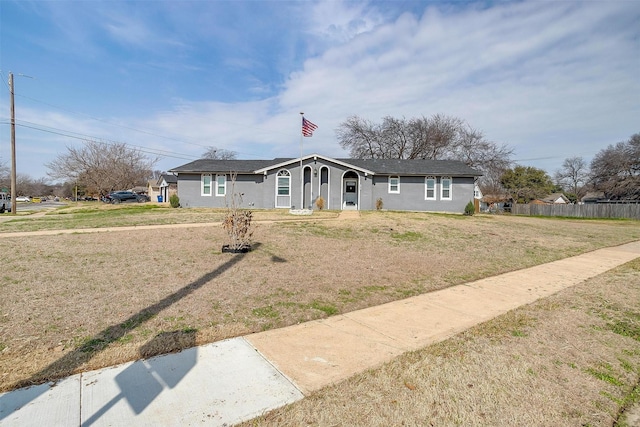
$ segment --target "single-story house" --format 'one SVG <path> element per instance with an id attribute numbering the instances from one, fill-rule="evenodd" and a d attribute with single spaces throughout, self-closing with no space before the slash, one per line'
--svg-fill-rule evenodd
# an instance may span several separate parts
<path id="1" fill-rule="evenodd" d="M 383 209 L 396 210 L 453 212 L 463 212 L 466 204 L 474 199 L 475 180 L 482 174 L 459 161 L 418 159 L 414 160 L 388 159 L 336 159 L 316 154 L 312 154 L 297 158 L 281 158 L 270 160 L 227 160 L 201 159 L 169 170 L 177 176 L 178 193 L 182 207 L 227 207 L 227 198 L 232 194 L 242 194 L 242 206 L 257 208 L 316 209 L 318 197 L 323 199 L 325 209 L 340 210 L 374 210 L 381 200 Z"/>

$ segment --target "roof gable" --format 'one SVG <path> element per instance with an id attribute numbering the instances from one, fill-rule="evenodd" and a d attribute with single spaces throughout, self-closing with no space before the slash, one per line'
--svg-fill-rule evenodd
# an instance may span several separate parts
<path id="1" fill-rule="evenodd" d="M 553 193 L 540 200 L 546 203 L 569 203 L 569 199 L 562 193 Z M 562 202 L 558 202 L 558 200 L 562 200 Z"/>
<path id="2" fill-rule="evenodd" d="M 311 154 L 300 158 L 286 159 L 286 160 L 276 164 L 270 165 L 261 169 L 254 171 L 257 173 L 262 173 L 271 170 L 284 167 L 289 165 L 293 165 L 298 164 L 302 161 L 313 159 L 313 160 L 320 159 L 330 163 L 338 164 L 339 165 L 351 169 L 355 169 L 360 171 L 372 175 L 376 173 L 371 170 L 367 169 L 349 162 L 347 161 L 351 159 L 335 159 L 324 156 L 317 154 Z"/>

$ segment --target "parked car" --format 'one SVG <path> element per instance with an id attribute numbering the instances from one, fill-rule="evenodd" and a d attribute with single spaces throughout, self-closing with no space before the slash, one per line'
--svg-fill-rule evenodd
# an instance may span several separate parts
<path id="1" fill-rule="evenodd" d="M 6 211 L 11 211 L 11 205 L 10 198 L 8 194 L 4 192 L 0 192 L 0 213 L 4 213 Z"/>
<path id="2" fill-rule="evenodd" d="M 19 196 L 17 197 L 16 198 L 16 202 L 31 202 L 31 199 L 29 197 L 25 196 Z"/>
<path id="3" fill-rule="evenodd" d="M 105 201 L 111 203 L 115 204 L 123 202 L 131 201 L 135 201 L 140 203 L 147 202 L 150 200 L 148 196 L 141 194 L 134 193 L 130 191 L 118 191 L 110 193 L 105 197 Z"/>

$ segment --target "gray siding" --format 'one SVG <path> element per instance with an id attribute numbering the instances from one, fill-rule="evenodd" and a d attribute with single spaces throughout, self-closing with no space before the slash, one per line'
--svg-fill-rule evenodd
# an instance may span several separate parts
<path id="1" fill-rule="evenodd" d="M 388 188 L 388 176 L 382 176 L 376 175 L 374 178 L 374 188 L 373 205 L 368 209 L 375 209 L 375 201 L 379 198 L 383 199 L 383 209 L 396 210 L 448 212 L 461 213 L 468 202 L 473 200 L 474 182 L 474 177 L 453 177 L 452 190 L 452 200 L 441 200 L 441 177 L 436 177 L 436 200 L 425 200 L 426 191 L 425 176 L 400 176 L 400 193 L 389 193 Z"/>
<path id="2" fill-rule="evenodd" d="M 186 207 L 199 207 L 222 208 L 226 207 L 232 192 L 233 187 L 235 193 L 242 194 L 242 207 L 249 207 L 264 208 L 262 198 L 263 191 L 262 186 L 263 177 L 258 175 L 237 175 L 235 184 L 232 184 L 230 175 L 226 174 L 227 181 L 226 192 L 226 196 L 216 196 L 216 174 L 212 174 L 212 194 L 203 196 L 201 193 L 202 187 L 202 174 L 179 174 L 178 179 L 178 194 L 181 206 Z"/>

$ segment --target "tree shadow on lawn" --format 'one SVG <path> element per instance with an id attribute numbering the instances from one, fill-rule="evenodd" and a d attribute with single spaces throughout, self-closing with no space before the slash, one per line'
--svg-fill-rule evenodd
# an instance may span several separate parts
<path id="1" fill-rule="evenodd" d="M 232 258 L 214 270 L 208 273 L 154 304 L 141 310 L 124 321 L 116 325 L 112 325 L 106 328 L 87 341 L 81 346 L 57 360 L 25 380 L 20 381 L 16 386 L 21 387 L 31 386 L 51 381 L 50 387 L 55 387 L 55 381 L 72 374 L 74 370 L 90 360 L 110 344 L 122 338 L 128 333 L 141 325 L 175 303 L 191 294 L 241 261 L 246 257 L 247 253 L 232 254 Z M 162 352 L 157 344 L 152 352 L 145 344 L 140 351 L 141 357 L 148 357 L 165 352 L 180 351 L 185 347 L 179 348 L 174 345 L 165 346 Z M 19 408 L 34 400 L 50 388 L 42 387 L 42 393 L 24 393 L 25 399 L 16 405 L 15 399 L 12 400 L 12 407 Z M 5 413 L 2 409 L 8 407 L 2 401 L 7 395 L 0 396 L 0 421 L 5 418 L 12 412 Z M 260 247 L 261 243 L 252 243 L 252 251 Z"/>

